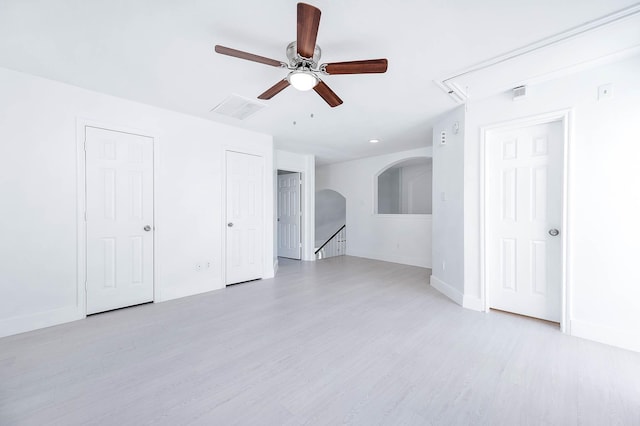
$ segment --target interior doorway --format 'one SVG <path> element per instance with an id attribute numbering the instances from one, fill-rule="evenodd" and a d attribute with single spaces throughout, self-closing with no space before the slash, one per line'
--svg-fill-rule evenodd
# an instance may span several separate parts
<path id="1" fill-rule="evenodd" d="M 568 111 L 504 124 L 483 129 L 484 143 L 483 249 L 482 256 L 485 302 L 485 310 L 496 309 L 560 323 L 564 331 L 567 314 L 567 299 L 565 258 L 566 236 L 566 149 L 568 142 Z"/>
<path id="2" fill-rule="evenodd" d="M 300 260 L 302 249 L 302 205 L 301 201 L 302 195 L 302 174 L 299 172 L 295 172 L 284 170 L 278 170 L 277 181 L 277 250 L 278 257 Z"/>

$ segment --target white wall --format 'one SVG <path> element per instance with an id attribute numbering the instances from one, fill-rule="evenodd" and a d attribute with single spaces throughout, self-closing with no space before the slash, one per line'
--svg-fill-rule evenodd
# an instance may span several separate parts
<path id="1" fill-rule="evenodd" d="M 315 204 L 315 234 L 316 238 L 315 247 L 318 248 L 324 243 L 346 223 L 346 199 L 336 191 L 324 189 L 316 192 Z"/>
<path id="2" fill-rule="evenodd" d="M 374 215 L 374 184 L 377 174 L 389 166 L 404 159 L 423 156 L 431 157 L 431 147 L 423 148 L 318 167 L 316 171 L 316 190 L 331 189 L 340 193 L 346 198 L 347 250 L 348 255 L 370 258 L 430 268 L 431 264 L 431 215 Z"/>
<path id="3" fill-rule="evenodd" d="M 567 233 L 569 254 L 570 328 L 571 334 L 640 351 L 640 282 L 637 265 L 640 258 L 640 191 L 638 187 L 640 179 L 640 56 L 531 87 L 527 98 L 514 103 L 507 94 L 469 103 L 464 159 L 465 192 L 464 196 L 465 296 L 480 298 L 480 216 L 480 127 L 487 125 L 567 108 L 572 108 L 572 125 L 569 159 L 568 229 L 563 231 Z M 597 101 L 598 86 L 613 83 L 613 98 Z"/>
<path id="4" fill-rule="evenodd" d="M 463 199 L 465 187 L 464 172 L 465 110 L 463 105 L 442 116 L 434 126 L 433 133 L 433 262 L 431 281 L 433 286 L 461 305 L 465 305 L 464 292 L 464 207 Z M 446 132 L 446 144 L 440 144 L 441 131 Z M 453 132 L 454 125 L 457 121 L 459 130 L 457 134 Z"/>
<path id="5" fill-rule="evenodd" d="M 301 198 L 303 205 L 303 216 L 302 220 L 303 228 L 302 242 L 303 246 L 302 260 L 311 261 L 315 260 L 314 250 L 315 236 L 315 156 L 311 155 L 300 154 L 279 150 L 275 150 L 275 169 L 297 172 L 302 173 L 302 191 Z M 274 253 L 275 261 L 277 261 L 277 241 L 274 240 L 275 248 Z M 277 210 L 277 202 L 274 198 L 274 204 Z M 277 190 L 273 195 L 277 198 Z M 274 228 L 278 225 L 274 223 Z"/>
<path id="6" fill-rule="evenodd" d="M 224 201 L 223 174 L 225 148 L 262 155 L 265 159 L 265 237 L 264 276 L 273 276 L 273 175 L 273 152 L 271 136 L 251 132 L 113 97 L 0 68 L 0 193 L 2 206 L 0 212 L 0 336 L 82 318 L 84 314 L 78 295 L 84 284 L 77 282 L 76 125 L 84 118 L 109 126 L 132 129 L 155 137 L 157 142 L 156 244 L 157 275 L 155 279 L 157 300 L 161 301 L 217 289 L 224 287 Z M 194 265 L 199 262 L 211 262 L 211 268 L 197 271 Z"/>

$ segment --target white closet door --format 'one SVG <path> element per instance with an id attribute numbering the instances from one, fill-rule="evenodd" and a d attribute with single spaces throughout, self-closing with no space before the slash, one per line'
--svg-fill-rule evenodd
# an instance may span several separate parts
<path id="1" fill-rule="evenodd" d="M 147 137 L 86 126 L 86 207 L 87 247 L 87 314 L 100 312 L 146 302 L 153 301 L 153 238 L 153 140 Z"/>
<path id="2" fill-rule="evenodd" d="M 264 231 L 263 216 L 263 157 L 230 151 L 226 152 L 226 218 L 227 222 L 226 233 L 226 283 L 231 284 L 261 278 L 263 273 L 263 235 Z"/>

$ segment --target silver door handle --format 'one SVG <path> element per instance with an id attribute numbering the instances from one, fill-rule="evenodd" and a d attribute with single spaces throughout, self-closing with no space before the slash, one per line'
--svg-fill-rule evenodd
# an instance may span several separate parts
<path id="1" fill-rule="evenodd" d="M 151 226 L 147 225 L 146 226 L 145 225 L 143 229 L 145 229 L 143 230 L 149 232 L 151 230 Z"/>
<path id="2" fill-rule="evenodd" d="M 233 223 L 231 222 L 230 222 L 226 225 L 229 227 L 233 227 Z"/>
<path id="3" fill-rule="evenodd" d="M 556 237 L 555 236 L 559 235 L 559 230 L 557 229 L 551 229 L 548 231 L 549 235 Z"/>

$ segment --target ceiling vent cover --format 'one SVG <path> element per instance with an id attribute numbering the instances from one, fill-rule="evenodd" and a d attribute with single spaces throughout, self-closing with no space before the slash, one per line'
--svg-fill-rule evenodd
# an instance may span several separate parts
<path id="1" fill-rule="evenodd" d="M 518 100 L 523 98 L 526 97 L 527 92 L 527 88 L 526 85 L 522 85 L 512 89 L 513 96 L 513 100 Z"/>
<path id="2" fill-rule="evenodd" d="M 234 94 L 228 97 L 222 102 L 213 108 L 211 112 L 241 120 L 245 119 L 262 109 L 266 107 L 266 105 L 247 98 L 242 97 Z"/>

